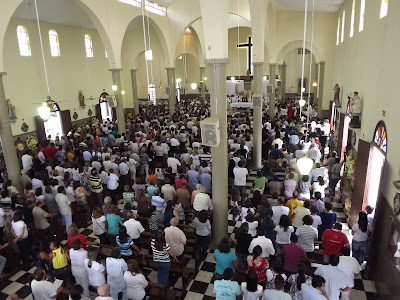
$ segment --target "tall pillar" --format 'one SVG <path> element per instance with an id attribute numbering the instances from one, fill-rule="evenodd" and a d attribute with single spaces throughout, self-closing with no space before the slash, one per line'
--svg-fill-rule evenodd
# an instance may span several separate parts
<path id="1" fill-rule="evenodd" d="M 281 96 L 282 100 L 286 98 L 286 72 L 287 66 L 284 61 L 282 66 L 281 75 Z"/>
<path id="2" fill-rule="evenodd" d="M 269 116 L 271 120 L 273 120 L 275 116 L 275 87 L 276 69 L 276 64 L 270 64 L 270 85 L 272 85 L 272 93 L 269 94 Z"/>
<path id="3" fill-rule="evenodd" d="M 138 95 L 137 82 L 136 75 L 137 69 L 131 69 L 131 78 L 132 90 L 134 109 L 134 114 L 135 116 L 139 114 L 139 104 Z"/>
<path id="4" fill-rule="evenodd" d="M 15 148 L 14 138 L 13 137 L 9 119 L 8 110 L 2 77 L 7 74 L 0 71 L 0 138 L 4 156 L 5 164 L 6 165 L 9 178 L 12 180 L 12 183 L 21 193 L 23 190 L 19 181 L 20 175 L 20 167 L 18 157 Z"/>
<path id="5" fill-rule="evenodd" d="M 169 113 L 171 116 L 175 113 L 176 97 L 176 89 L 175 72 L 175 68 L 166 68 L 167 71 L 168 85 L 170 87 L 169 104 Z"/>
<path id="6" fill-rule="evenodd" d="M 281 78 L 283 69 L 283 65 L 282 64 L 278 64 L 277 67 L 278 78 L 280 81 L 280 86 L 278 83 L 277 90 L 278 97 L 281 97 L 282 95 L 282 83 Z"/>
<path id="7" fill-rule="evenodd" d="M 123 103 L 121 91 L 122 90 L 121 83 L 120 73 L 121 69 L 109 69 L 112 73 L 113 85 L 117 85 L 117 91 L 115 92 L 116 102 L 117 100 L 117 105 L 116 109 L 117 115 L 118 130 L 119 134 L 126 133 L 125 118 Z"/>
<path id="8" fill-rule="evenodd" d="M 315 79 L 316 80 L 318 84 L 319 80 L 319 63 L 316 63 L 315 66 L 315 74 L 314 78 L 310 78 L 311 82 L 311 91 L 313 94 L 313 102 L 314 106 L 316 103 L 318 106 L 318 86 L 315 87 L 312 85 Z"/>
<path id="9" fill-rule="evenodd" d="M 205 79 L 204 81 L 205 75 L 205 67 L 200 67 L 200 81 L 203 82 L 203 86 L 201 90 L 201 100 L 204 101 L 205 99 Z"/>
<path id="10" fill-rule="evenodd" d="M 214 83 L 210 85 L 210 96 L 211 100 L 210 104 L 211 112 L 211 117 L 219 119 L 220 133 L 220 142 L 218 147 L 212 147 L 212 154 L 213 169 L 212 176 L 212 196 L 214 209 L 213 212 L 213 225 L 214 223 L 213 236 L 214 242 L 218 245 L 221 239 L 228 236 L 228 202 L 225 200 L 228 193 L 228 174 L 227 155 L 228 151 L 227 142 L 227 118 L 226 95 L 226 65 L 230 61 L 227 59 L 212 59 L 204 61 L 209 65 L 210 75 L 210 82 Z"/>
<path id="11" fill-rule="evenodd" d="M 253 168 L 258 169 L 262 169 L 262 113 L 263 109 L 262 107 L 258 108 L 253 107 L 253 151 L 252 156 L 253 164 Z M 254 62 L 253 65 L 253 77 L 252 90 L 254 94 L 262 95 L 262 89 L 263 67 L 263 62 Z"/>
<path id="12" fill-rule="evenodd" d="M 326 62 L 322 61 L 319 64 L 319 73 L 318 92 L 318 104 L 317 113 L 319 117 L 322 117 L 322 109 L 323 97 L 324 81 L 325 63 Z"/>

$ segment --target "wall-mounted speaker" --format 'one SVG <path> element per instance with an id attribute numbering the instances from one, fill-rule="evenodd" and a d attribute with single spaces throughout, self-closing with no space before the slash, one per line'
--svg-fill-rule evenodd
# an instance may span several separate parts
<path id="1" fill-rule="evenodd" d="M 252 98 L 253 108 L 262 108 L 263 103 L 262 99 L 262 95 L 258 93 L 257 93 L 255 94 L 254 94 Z"/>
<path id="2" fill-rule="evenodd" d="M 203 144 L 209 146 L 215 147 L 219 145 L 220 140 L 220 136 L 219 119 L 215 118 L 207 118 L 200 122 L 201 131 L 202 143 Z"/>

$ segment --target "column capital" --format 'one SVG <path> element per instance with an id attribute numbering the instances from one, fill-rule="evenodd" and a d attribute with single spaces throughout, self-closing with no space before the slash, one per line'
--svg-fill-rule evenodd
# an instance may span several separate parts
<path id="1" fill-rule="evenodd" d="M 206 62 L 204 63 L 209 65 L 220 64 L 228 64 L 230 63 L 230 59 L 226 58 L 221 58 L 219 59 L 207 59 L 203 62 Z"/>
<path id="2" fill-rule="evenodd" d="M 3 76 L 7 75 L 7 72 L 0 72 L 0 76 Z"/>
<path id="3" fill-rule="evenodd" d="M 265 63 L 263 62 L 253 62 L 253 64 L 252 62 L 253 66 L 262 65 Z"/>
<path id="4" fill-rule="evenodd" d="M 325 63 L 325 61 L 321 61 L 318 63 L 324 65 Z"/>
<path id="5" fill-rule="evenodd" d="M 269 66 L 272 67 L 276 66 L 278 64 L 276 63 L 270 63 Z"/>
<path id="6" fill-rule="evenodd" d="M 167 67 L 164 69 L 169 70 L 175 70 L 175 67 Z"/>
<path id="7" fill-rule="evenodd" d="M 202 65 L 198 67 L 201 69 L 205 69 L 205 65 Z"/>
<path id="8" fill-rule="evenodd" d="M 134 72 L 138 71 L 136 70 L 138 69 L 132 69 L 129 71 Z"/>
<path id="9" fill-rule="evenodd" d="M 123 69 L 119 68 L 112 68 L 108 70 L 112 72 L 118 71 L 121 71 Z"/>

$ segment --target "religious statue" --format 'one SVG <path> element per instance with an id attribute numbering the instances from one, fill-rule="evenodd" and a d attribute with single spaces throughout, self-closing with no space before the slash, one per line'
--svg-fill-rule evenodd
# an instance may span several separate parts
<path id="1" fill-rule="evenodd" d="M 10 99 L 7 99 L 6 103 L 8 108 L 9 120 L 11 121 L 15 121 L 17 119 L 15 106 L 12 105 L 10 101 Z"/>
<path id="2" fill-rule="evenodd" d="M 334 89 L 334 102 L 336 107 L 339 108 L 341 107 L 340 98 L 339 100 L 340 93 L 340 89 L 339 84 L 335 84 Z"/>
<path id="3" fill-rule="evenodd" d="M 79 91 L 79 102 L 80 106 L 85 106 L 85 99 L 83 94 L 82 91 Z"/>
<path id="4" fill-rule="evenodd" d="M 360 116 L 361 118 L 362 106 L 362 102 L 359 96 L 358 97 L 358 92 L 354 92 L 354 96 L 351 99 L 351 113 L 352 119 L 350 125 L 351 127 L 355 128 L 359 128 L 361 127 Z"/>

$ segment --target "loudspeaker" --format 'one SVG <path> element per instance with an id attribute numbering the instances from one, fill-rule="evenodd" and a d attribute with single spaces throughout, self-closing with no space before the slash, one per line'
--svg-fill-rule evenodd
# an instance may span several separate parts
<path id="1" fill-rule="evenodd" d="M 220 140 L 220 136 L 219 119 L 215 118 L 207 118 L 200 122 L 201 132 L 202 144 L 215 147 L 219 145 Z"/>
<path id="2" fill-rule="evenodd" d="M 202 89 L 204 85 L 204 82 L 202 81 L 201 80 L 198 84 L 199 89 Z"/>
<path id="3" fill-rule="evenodd" d="M 267 86 L 267 94 L 272 94 L 273 92 L 273 88 L 271 84 L 270 84 L 268 85 Z"/>
<path id="4" fill-rule="evenodd" d="M 166 86 L 165 89 L 165 91 L 167 95 L 171 95 L 171 88 L 168 86 Z"/>
<path id="5" fill-rule="evenodd" d="M 115 96 L 110 95 L 108 96 L 107 96 L 106 100 L 109 106 L 111 107 L 115 107 L 117 106 Z"/>
<path id="6" fill-rule="evenodd" d="M 253 108 L 262 108 L 263 101 L 262 100 L 262 95 L 258 93 L 254 94 L 253 94 L 252 98 Z"/>

